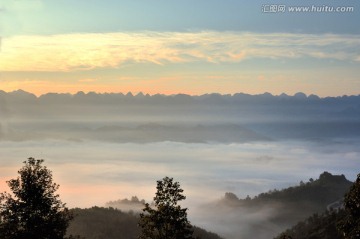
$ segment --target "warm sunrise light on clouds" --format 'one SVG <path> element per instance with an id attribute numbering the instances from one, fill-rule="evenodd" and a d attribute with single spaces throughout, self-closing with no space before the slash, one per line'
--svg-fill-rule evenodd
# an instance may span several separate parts
<path id="1" fill-rule="evenodd" d="M 9 81 L 6 77 L 2 77 L 2 89 L 10 91 L 22 88 L 38 94 L 45 93 L 49 91 L 74 93 L 78 91 L 115 92 L 131 91 L 136 92 L 142 91 L 154 94 L 159 93 L 180 93 L 199 94 L 219 90 L 223 93 L 232 93 L 243 90 L 253 93 L 258 93 L 251 83 L 246 87 L 244 80 L 254 83 L 258 81 L 257 70 L 265 69 L 268 73 L 260 79 L 278 78 L 278 82 L 270 82 L 281 85 L 282 79 L 292 67 L 294 76 L 284 79 L 291 83 L 292 78 L 303 81 L 303 85 L 300 81 L 298 86 L 311 93 L 311 89 L 304 88 L 305 80 L 302 74 L 297 73 L 301 61 L 312 61 L 317 63 L 334 61 L 346 63 L 355 67 L 359 64 L 358 53 L 355 49 L 360 49 L 360 38 L 356 35 L 342 35 L 286 34 L 280 33 L 262 34 L 235 32 L 190 32 L 186 33 L 174 32 L 143 32 L 88 34 L 76 34 L 41 36 L 20 36 L 3 39 L 0 63 L 0 70 L 9 78 L 16 76 L 14 80 Z M 53 77 L 44 77 L 48 73 L 65 74 L 61 80 Z M 274 74 L 274 69 L 283 67 L 284 63 L 291 68 L 279 73 Z M 321 67 L 315 71 L 325 74 L 329 71 Z M 272 69 L 267 68 L 268 63 L 277 65 Z M 262 86 L 258 86 L 259 92 L 266 91 Z M 201 81 L 202 90 L 193 89 L 200 86 Z M 107 77 L 107 72 L 116 72 Z M 234 84 L 240 86 L 235 91 Z M 274 91 L 270 86 L 269 91 L 281 93 Z M 288 88 L 280 89 L 289 92 Z M 213 89 L 212 84 L 218 85 Z M 155 68 L 147 73 L 151 67 Z"/>
<path id="2" fill-rule="evenodd" d="M 197 1 L 168 2 L 163 0 L 151 1 L 108 1 L 104 3 L 93 1 L 18 0 L 14 1 L 4 0 L 0 5 L 0 32 L 1 40 L 0 63 L 0 89 L 7 91 L 23 89 L 39 95 L 49 92 L 67 92 L 74 93 L 78 91 L 113 92 L 135 92 L 172 94 L 181 93 L 193 94 L 242 92 L 254 94 L 269 92 L 274 94 L 302 92 L 324 96 L 331 95 L 358 94 L 360 87 L 358 76 L 360 60 L 360 33 L 355 23 L 359 16 L 356 2 L 351 1 L 355 8 L 355 12 L 339 14 L 300 13 L 267 14 L 261 11 L 263 3 L 256 1 L 247 4 L 231 0 L 225 3 L 213 0 L 205 2 Z"/>
<path id="3" fill-rule="evenodd" d="M 181 63 L 201 62 L 218 64 L 225 63 L 237 63 L 244 60 L 257 58 L 264 59 L 290 60 L 296 58 L 306 58 L 336 60 L 351 62 L 358 62 L 359 52 L 353 50 L 360 48 L 360 37 L 356 35 L 341 36 L 337 35 L 285 34 L 263 34 L 232 32 L 197 32 L 189 33 L 167 32 L 160 33 L 154 32 L 141 32 L 137 33 L 76 34 L 43 36 L 20 36 L 3 39 L 0 63 L 0 71 L 22 71 L 26 72 L 37 71 L 69 71 L 88 70 L 98 68 L 118 68 L 125 64 L 148 63 L 163 65 Z"/>

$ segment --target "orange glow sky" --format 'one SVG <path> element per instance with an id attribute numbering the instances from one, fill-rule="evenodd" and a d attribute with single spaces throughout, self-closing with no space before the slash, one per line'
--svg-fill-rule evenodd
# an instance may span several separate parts
<path id="1" fill-rule="evenodd" d="M 79 91 L 110 92 L 134 92 L 172 94 L 180 93 L 195 94 L 215 93 L 230 94 L 242 92 L 253 94 L 268 92 L 274 94 L 302 92 L 322 96 L 357 95 L 360 91 L 359 75 L 360 71 L 360 31 L 358 25 L 360 20 L 359 1 L 350 1 L 354 11 L 339 13 L 292 13 L 286 11 L 290 4 L 301 5 L 303 1 L 295 0 L 287 5 L 285 12 L 270 14 L 264 11 L 264 3 L 257 0 L 245 3 L 241 1 L 230 0 L 225 4 L 218 0 L 198 1 L 187 0 L 175 1 L 159 0 L 155 1 L 141 0 L 135 2 L 130 0 L 100 2 L 96 1 L 44 0 L 3 0 L 0 4 L 0 89 L 8 92 L 21 89 L 40 95 L 50 92 L 75 93 Z M 336 4 L 321 0 L 317 4 Z"/>

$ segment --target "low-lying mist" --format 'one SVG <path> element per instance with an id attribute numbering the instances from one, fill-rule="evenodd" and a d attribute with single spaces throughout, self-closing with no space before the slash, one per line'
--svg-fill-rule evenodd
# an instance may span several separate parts
<path id="1" fill-rule="evenodd" d="M 91 141 L 79 142 L 45 140 L 41 141 L 5 142 L 0 143 L 0 150 L 1 182 L 16 177 L 16 172 L 26 157 L 31 156 L 38 158 L 44 158 L 46 164 L 53 172 L 55 181 L 61 185 L 59 192 L 63 201 L 70 207 L 76 207 L 105 206 L 106 202 L 130 197 L 135 195 L 139 198 L 151 202 L 156 190 L 156 181 L 166 176 L 172 177 L 181 184 L 187 198 L 183 206 L 189 207 L 189 218 L 194 224 L 218 233 L 232 239 L 248 230 L 253 230 L 254 222 L 259 223 L 264 227 L 264 235 L 268 230 L 278 231 L 273 226 L 261 222 L 269 217 L 275 208 L 264 208 L 259 211 L 244 212 L 228 211 L 221 208 L 209 208 L 203 206 L 222 198 L 225 192 L 232 192 L 244 199 L 248 194 L 252 197 L 260 193 L 276 188 L 280 189 L 297 184 L 302 180 L 307 180 L 312 177 L 316 177 L 325 170 L 335 174 L 345 174 L 348 179 L 354 179 L 359 170 L 359 159 L 360 151 L 357 144 L 341 141 L 327 145 L 296 141 L 290 142 L 276 142 L 233 144 L 195 144 L 168 142 L 141 144 L 127 143 L 122 144 Z M 2 182 L 1 191 L 8 190 Z"/>

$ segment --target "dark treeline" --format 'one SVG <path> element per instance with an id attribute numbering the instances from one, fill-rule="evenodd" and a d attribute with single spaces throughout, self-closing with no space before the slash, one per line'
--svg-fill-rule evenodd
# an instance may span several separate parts
<path id="1" fill-rule="evenodd" d="M 140 234 L 140 228 L 138 227 L 139 215 L 131 212 L 124 212 L 120 210 L 112 208 L 92 207 L 93 208 L 83 209 L 77 208 L 72 210 L 75 216 L 69 227 L 68 232 L 69 234 L 80 235 L 87 239 L 97 239 L 101 238 L 105 239 L 136 239 Z M 204 239 L 221 239 L 221 237 L 216 234 L 194 226 L 194 237 L 198 237 Z"/>

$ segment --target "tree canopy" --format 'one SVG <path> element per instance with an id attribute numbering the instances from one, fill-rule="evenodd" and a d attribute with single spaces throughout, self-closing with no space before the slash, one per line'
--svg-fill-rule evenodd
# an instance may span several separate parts
<path id="1" fill-rule="evenodd" d="M 56 192 L 60 186 L 52 181 L 52 172 L 43 165 L 44 160 L 38 160 L 30 158 L 24 162 L 25 165 L 18 171 L 19 177 L 6 182 L 13 194 L 5 192 L 0 194 L 0 239 L 63 239 L 70 221 L 73 217 L 66 206 L 61 201 Z"/>
<path id="2" fill-rule="evenodd" d="M 357 179 L 352 186 L 349 191 L 345 196 L 344 201 L 344 205 L 346 213 L 346 217 L 339 223 L 339 228 L 343 231 L 345 238 L 350 239 L 356 239 L 360 238 L 360 174 L 358 174 Z"/>
<path id="3" fill-rule="evenodd" d="M 173 182 L 173 178 L 166 177 L 161 180 L 157 181 L 157 190 L 156 195 L 154 198 L 154 209 L 147 203 L 140 216 L 139 226 L 142 228 L 141 232 L 140 239 L 191 239 L 193 232 L 191 224 L 187 219 L 187 208 L 182 209 L 178 202 L 187 198 L 183 194 L 183 190 L 178 182 Z"/>

